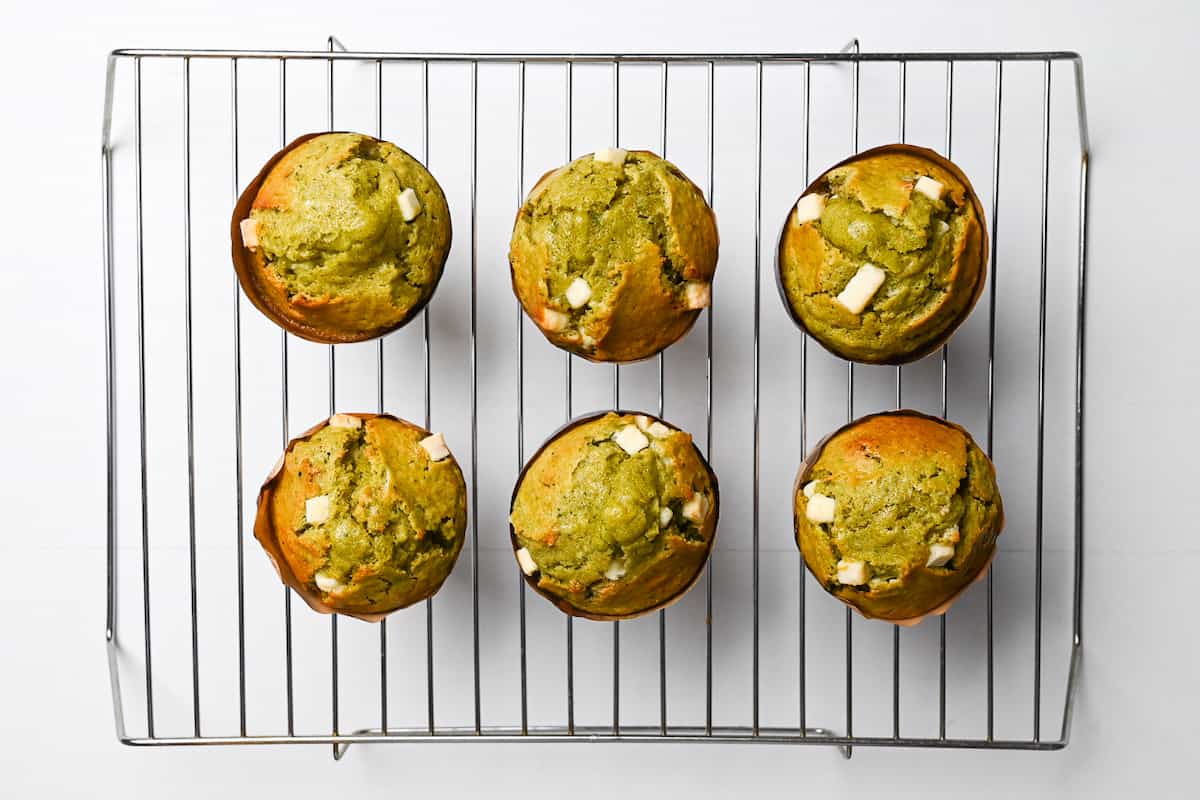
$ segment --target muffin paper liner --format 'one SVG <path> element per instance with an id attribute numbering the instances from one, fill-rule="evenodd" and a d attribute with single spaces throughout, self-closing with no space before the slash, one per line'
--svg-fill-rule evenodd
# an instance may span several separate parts
<path id="1" fill-rule="evenodd" d="M 282 582 L 293 590 L 313 610 L 322 614 L 336 614 L 370 622 L 378 622 L 400 608 L 385 612 L 364 613 L 335 608 L 326 604 L 305 584 L 297 579 L 278 544 L 270 513 L 270 496 L 274 491 L 277 479 L 282 472 L 287 454 L 299 443 L 306 440 L 330 423 L 327 418 L 292 439 L 291 439 L 260 489 L 257 500 L 257 510 L 253 529 L 255 536 L 270 560 Z M 377 418 L 394 420 L 414 427 L 428 435 L 431 433 L 412 423 L 389 414 L 371 413 L 353 413 L 339 412 L 365 421 Z"/>
<path id="2" fill-rule="evenodd" d="M 540 574 L 540 569 L 531 576 L 520 570 L 523 579 L 538 594 L 570 616 L 596 621 L 609 621 L 634 619 L 666 608 L 677 602 L 693 588 L 707 570 L 712 550 L 715 544 L 719 527 L 720 498 L 717 477 L 703 454 L 693 441 L 692 445 L 702 465 L 709 476 L 713 491 L 713 534 L 708 543 L 708 548 L 703 566 L 679 592 L 661 603 L 633 613 L 624 615 L 604 615 L 579 609 L 567 600 L 541 588 L 535 576 Z M 551 443 L 561 435 L 574 428 L 601 418 L 612 412 L 620 416 L 640 415 L 659 422 L 676 431 L 687 432 L 653 414 L 636 410 L 607 409 L 574 418 L 551 433 L 539 448 L 525 463 L 514 486 L 510 501 L 510 539 L 515 557 L 516 551 L 521 547 L 511 520 L 511 513 L 519 490 L 531 466 Z"/>
<path id="3" fill-rule="evenodd" d="M 511 247 L 509 253 L 510 279 L 513 292 L 526 315 L 538 331 L 543 334 L 552 345 L 592 363 L 611 364 L 615 363 L 624 364 L 638 363 L 658 356 L 672 345 L 686 337 L 700 315 L 701 309 L 697 309 L 687 329 L 678 339 L 656 352 L 639 359 L 621 361 L 598 359 L 584 351 L 569 349 L 551 339 L 520 301 L 520 296 L 517 290 L 515 270 L 511 264 Z M 573 162 L 568 163 L 545 172 L 534 185 L 518 208 L 514 218 L 513 226 L 514 230 L 526 203 L 527 203 L 543 190 L 545 185 L 553 176 L 562 171 Z M 720 238 L 715 213 L 709 204 L 708 209 L 717 233 L 718 267 Z M 626 152 L 653 156 L 665 160 L 665 158 L 652 151 L 644 149 L 634 149 Z M 703 198 L 704 194 L 689 177 L 680 170 L 679 173 Z"/>
<path id="4" fill-rule="evenodd" d="M 794 508 L 796 494 L 808 480 L 814 465 L 831 439 L 846 430 L 871 418 L 882 416 L 909 416 L 933 421 L 957 430 L 973 442 L 973 438 L 965 428 L 942 418 L 907 409 L 903 409 L 866 415 L 843 425 L 821 439 L 811 450 L 799 467 L 790 498 Z M 904 619 L 893 619 L 870 616 L 848 601 L 831 593 L 827 593 L 852 609 L 865 619 L 879 619 L 885 622 L 907 627 L 915 626 L 930 616 L 943 616 L 971 586 L 983 579 L 989 571 L 996 554 L 995 547 L 987 560 L 972 579 L 940 605 L 924 614 Z M 997 536 L 1003 531 L 1005 519 L 1001 508 L 997 531 Z M 795 511 L 793 511 L 793 540 L 799 550 L 799 543 L 795 530 Z M 821 578 L 814 573 L 805 558 L 805 566 L 822 587 Z"/>
<path id="5" fill-rule="evenodd" d="M 358 335 L 343 335 L 296 321 L 274 305 L 263 292 L 258 274 L 260 256 L 243 245 L 239 222 L 250 217 L 253 204 L 264 181 L 276 164 L 293 149 L 314 138 L 332 133 L 351 133 L 378 141 L 383 141 L 365 134 L 347 131 L 324 131 L 299 136 L 271 157 L 241 193 L 233 211 L 230 226 L 232 262 L 242 291 L 256 308 L 278 326 L 290 333 L 306 340 L 326 344 L 335 344 L 367 341 L 381 337 L 404 326 L 418 315 L 433 297 L 444 270 L 444 260 L 428 296 L 415 305 L 401 322 L 386 329 L 377 329 Z M 452 242 L 452 225 L 447 242 L 447 259 Z"/>
<path id="6" fill-rule="evenodd" d="M 914 352 L 901 357 L 879 360 L 865 361 L 857 359 L 847 359 L 859 363 L 887 365 L 899 365 L 914 362 L 937 350 L 948 341 L 973 310 L 983 292 L 988 277 L 989 237 L 984 208 L 968 178 L 958 166 L 932 149 L 897 143 L 873 148 L 848 157 L 826 169 L 802 191 L 797 199 L 825 186 L 827 174 L 832 170 L 869 157 L 892 154 L 902 154 L 930 161 L 954 175 L 965 187 L 980 223 L 981 237 L 980 273 L 970 302 L 947 335 Z M 796 326 L 827 351 L 840 358 L 846 359 L 844 355 L 830 348 L 810 331 L 790 303 L 784 287 L 782 270 L 783 262 L 782 256 L 784 241 L 796 203 L 792 203 L 783 221 L 777 241 L 775 279 L 777 291 L 785 310 Z"/>

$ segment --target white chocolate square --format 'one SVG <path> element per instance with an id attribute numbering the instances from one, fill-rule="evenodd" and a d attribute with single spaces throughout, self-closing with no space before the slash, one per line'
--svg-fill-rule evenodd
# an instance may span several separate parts
<path id="1" fill-rule="evenodd" d="M 315 573 L 314 580 L 317 588 L 323 592 L 328 593 L 335 593 L 345 588 L 344 585 L 334 578 L 323 573 Z"/>
<path id="2" fill-rule="evenodd" d="M 612 438 L 628 455 L 634 455 L 649 446 L 649 441 L 645 434 L 633 425 L 628 425 L 621 428 L 613 434 Z"/>
<path id="3" fill-rule="evenodd" d="M 663 423 L 656 420 L 648 426 L 647 431 L 650 435 L 657 439 L 665 439 L 670 435 L 671 429 Z"/>
<path id="4" fill-rule="evenodd" d="M 695 493 L 692 498 L 683 505 L 681 510 L 684 517 L 698 524 L 702 523 L 707 513 L 708 507 L 708 498 L 702 493 Z"/>
<path id="5" fill-rule="evenodd" d="M 600 149 L 595 152 L 593 157 L 595 161 L 617 165 L 622 165 L 626 159 L 628 151 L 623 149 L 610 147 L 606 147 Z"/>
<path id="6" fill-rule="evenodd" d="M 343 414 L 339 413 L 334 415 L 329 418 L 328 423 L 329 427 L 352 428 L 358 428 L 362 426 L 362 420 L 355 416 L 348 414 Z"/>
<path id="7" fill-rule="evenodd" d="M 248 218 L 241 221 L 239 225 L 244 247 L 252 251 L 256 250 L 259 245 L 258 235 L 257 237 L 258 221 L 252 218 Z"/>
<path id="8" fill-rule="evenodd" d="M 867 565 L 863 561 L 855 560 L 840 560 L 836 566 L 838 582 L 844 585 L 859 586 L 866 584 L 869 576 Z"/>
<path id="9" fill-rule="evenodd" d="M 660 509 L 659 522 L 660 527 L 663 527 L 670 523 L 670 522 L 673 517 L 673 512 L 669 507 L 665 506 Z"/>
<path id="10" fill-rule="evenodd" d="M 448 457 L 450 452 L 444 440 L 443 434 L 439 432 L 431 435 L 421 440 L 419 444 L 427 453 L 432 461 L 439 461 Z"/>
<path id="11" fill-rule="evenodd" d="M 817 523 L 833 523 L 836 507 L 835 499 L 816 492 L 815 491 L 806 504 L 805 515 L 811 521 Z"/>
<path id="12" fill-rule="evenodd" d="M 397 200 L 402 216 L 406 222 L 410 222 L 416 218 L 422 211 L 422 206 L 416 192 L 411 188 L 405 188 L 398 196 Z"/>
<path id="13" fill-rule="evenodd" d="M 580 277 L 576 277 L 566 290 L 565 295 L 568 303 L 573 309 L 577 309 L 587 304 L 592 295 L 592 290 L 587 281 Z"/>
<path id="14" fill-rule="evenodd" d="M 522 547 L 516 551 L 516 557 L 519 565 L 524 574 L 529 575 L 533 575 L 538 569 L 537 565 L 529 552 L 526 548 Z"/>
<path id="15" fill-rule="evenodd" d="M 955 555 L 955 548 L 953 545 L 936 542 L 931 545 L 929 555 L 926 564 L 927 567 L 941 567 L 948 563 Z"/>
<path id="16" fill-rule="evenodd" d="M 623 560 L 618 559 L 611 562 L 605 573 L 605 577 L 609 580 L 615 581 L 622 577 L 626 574 L 626 567 Z"/>
<path id="17" fill-rule="evenodd" d="M 811 499 L 816 492 L 820 481 L 809 481 L 802 489 L 803 493 L 806 497 Z"/>
<path id="18" fill-rule="evenodd" d="M 824 195 L 815 193 L 803 196 L 797 201 L 794 216 L 794 221 L 797 226 L 820 219 L 825 208 L 826 200 Z"/>
<path id="19" fill-rule="evenodd" d="M 321 495 L 306 499 L 305 508 L 305 521 L 312 524 L 318 524 L 323 523 L 328 520 L 331 514 L 331 501 L 329 495 Z"/>
<path id="20" fill-rule="evenodd" d="M 542 309 L 541 314 L 541 327 L 550 331 L 560 331 L 567 327 L 570 319 L 569 315 L 551 308 L 547 307 Z"/>
<path id="21" fill-rule="evenodd" d="M 915 181 L 914 190 L 928 197 L 934 201 L 940 200 L 944 190 L 943 184 L 936 180 L 926 176 L 921 176 Z"/>
<path id="22" fill-rule="evenodd" d="M 711 284 L 702 282 L 688 282 L 685 288 L 685 302 L 688 309 L 701 309 L 709 306 L 711 302 Z"/>
<path id="23" fill-rule="evenodd" d="M 882 285 L 886 277 L 885 271 L 871 264 L 864 264 L 856 273 L 837 296 L 835 300 L 853 314 L 861 314 Z"/>

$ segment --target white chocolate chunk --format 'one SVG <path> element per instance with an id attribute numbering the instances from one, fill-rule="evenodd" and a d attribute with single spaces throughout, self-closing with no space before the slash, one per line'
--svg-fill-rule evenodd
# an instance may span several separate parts
<path id="1" fill-rule="evenodd" d="M 886 276 L 885 271 L 871 264 L 864 264 L 849 281 L 840 294 L 836 296 L 836 301 L 852 313 L 856 315 L 862 313 L 883 283 Z"/>
<path id="2" fill-rule="evenodd" d="M 436 462 L 446 458 L 451 454 L 444 440 L 443 434 L 439 432 L 432 435 L 421 440 L 419 444 L 428 454 L 431 460 Z"/>
<path id="3" fill-rule="evenodd" d="M 639 429 L 643 431 L 648 431 L 651 423 L 651 421 L 649 417 L 645 415 L 635 415 L 635 422 Z"/>
<path id="4" fill-rule="evenodd" d="M 868 569 L 865 562 L 857 560 L 841 560 L 836 564 L 838 582 L 844 585 L 855 586 L 860 586 L 866 584 L 868 580 Z"/>
<path id="5" fill-rule="evenodd" d="M 944 190 L 943 184 L 938 181 L 926 176 L 921 176 L 916 181 L 914 187 L 914 191 L 922 193 L 932 200 L 936 201 L 940 199 Z"/>
<path id="6" fill-rule="evenodd" d="M 595 161 L 617 165 L 622 165 L 626 159 L 628 151 L 618 148 L 606 147 L 600 149 L 595 152 L 593 157 Z"/>
<path id="7" fill-rule="evenodd" d="M 613 434 L 612 438 L 628 455 L 634 455 L 649 446 L 649 441 L 645 434 L 633 425 L 628 425 L 621 428 Z"/>
<path id="8" fill-rule="evenodd" d="M 329 495 L 319 495 L 306 500 L 305 507 L 305 516 L 306 522 L 313 524 L 319 524 L 328 520 L 331 513 L 331 503 Z"/>
<path id="9" fill-rule="evenodd" d="M 709 306 L 711 302 L 711 284 L 700 282 L 688 282 L 685 288 L 685 302 L 688 309 L 701 309 Z"/>
<path id="10" fill-rule="evenodd" d="M 938 220 L 938 227 L 939 233 L 944 234 L 949 231 L 950 227 L 944 220 Z"/>
<path id="11" fill-rule="evenodd" d="M 585 333 L 580 333 L 580 342 L 583 347 L 587 349 L 593 349 L 596 343 L 594 338 Z"/>
<path id="12" fill-rule="evenodd" d="M 931 545 L 929 555 L 926 564 L 927 567 L 941 567 L 948 563 L 954 557 L 955 551 L 955 546 L 938 542 Z"/>
<path id="13" fill-rule="evenodd" d="M 529 575 L 533 575 L 538 569 L 537 565 L 529 552 L 526 548 L 522 547 L 516 551 L 516 557 L 519 565 L 524 574 Z"/>
<path id="14" fill-rule="evenodd" d="M 819 484 L 819 481 L 811 481 L 803 486 L 803 493 L 806 497 L 811 499 L 815 493 Z"/>
<path id="15" fill-rule="evenodd" d="M 573 309 L 577 309 L 585 305 L 590 299 L 592 295 L 592 289 L 584 278 L 576 277 L 566 290 L 565 295 L 569 304 Z"/>
<path id="16" fill-rule="evenodd" d="M 330 417 L 328 423 L 330 427 L 351 428 L 356 428 L 361 427 L 362 423 L 361 419 L 355 416 L 348 414 L 343 414 L 339 413 Z"/>
<path id="17" fill-rule="evenodd" d="M 672 510 L 668 507 L 664 506 L 660 511 L 659 520 L 660 527 L 666 526 L 671 520 L 673 516 Z"/>
<path id="18" fill-rule="evenodd" d="M 320 591 L 327 593 L 335 593 L 345 588 L 338 580 L 323 573 L 317 573 L 314 577 L 315 584 Z"/>
<path id="19" fill-rule="evenodd" d="M 863 238 L 869 233 L 870 229 L 869 225 L 865 221 L 859 220 L 855 220 L 847 225 L 847 232 L 852 238 L 859 239 Z"/>
<path id="20" fill-rule="evenodd" d="M 623 560 L 618 559 L 611 562 L 605 573 L 605 577 L 609 580 L 614 581 L 622 577 L 626 574 L 626 568 Z"/>
<path id="21" fill-rule="evenodd" d="M 558 331 L 567 327 L 570 319 L 569 315 L 548 307 L 542 309 L 541 316 L 541 325 L 544 329 L 552 331 Z"/>
<path id="22" fill-rule="evenodd" d="M 653 421 L 646 430 L 652 437 L 659 439 L 665 439 L 670 435 L 671 429 L 664 424 L 658 421 Z"/>
<path id="23" fill-rule="evenodd" d="M 802 197 L 797 201 L 794 219 L 796 226 L 820 219 L 825 207 L 826 200 L 823 194 L 810 194 Z"/>
<path id="24" fill-rule="evenodd" d="M 836 499 L 814 492 L 806 504 L 806 518 L 815 523 L 833 523 L 836 505 Z"/>
<path id="25" fill-rule="evenodd" d="M 947 529 L 940 538 L 942 542 L 956 543 L 960 541 L 960 533 L 958 527 L 957 526 Z"/>
<path id="26" fill-rule="evenodd" d="M 402 216 L 406 222 L 410 222 L 416 218 L 422 211 L 422 206 L 415 192 L 412 188 L 405 188 L 398 196 L 397 200 Z"/>
<path id="27" fill-rule="evenodd" d="M 243 246 L 252 251 L 258 247 L 259 243 L 257 232 L 258 226 L 258 221 L 252 218 L 242 220 L 239 224 L 240 231 L 243 241 Z"/>
<path id="28" fill-rule="evenodd" d="M 695 493 L 692 498 L 683 505 L 681 510 L 684 517 L 698 524 L 704 520 L 708 509 L 708 498 L 702 493 Z"/>

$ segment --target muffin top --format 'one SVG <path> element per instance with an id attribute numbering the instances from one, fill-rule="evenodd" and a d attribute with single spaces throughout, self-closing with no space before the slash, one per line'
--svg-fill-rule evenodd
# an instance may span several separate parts
<path id="1" fill-rule="evenodd" d="M 301 326 L 321 340 L 348 341 L 376 336 L 405 322 L 432 295 L 448 253 L 451 237 L 449 210 L 439 185 L 422 165 L 394 144 L 355 133 L 328 133 L 296 141 L 266 173 L 253 200 L 248 221 L 240 223 L 242 244 L 250 246 L 269 301 L 277 307 L 272 309 Z"/>
<path id="2" fill-rule="evenodd" d="M 510 519 L 519 564 L 534 587 L 569 613 L 601 619 L 635 616 L 665 605 L 680 596 L 699 575 L 714 537 L 717 515 L 716 483 L 689 435 L 648 416 L 610 413 L 573 424 L 550 440 L 527 465 L 514 493 Z"/>
<path id="3" fill-rule="evenodd" d="M 264 487 L 259 516 L 265 513 L 268 553 L 274 541 L 300 591 L 325 609 L 369 615 L 395 610 L 432 595 L 448 575 L 463 544 L 466 521 L 466 491 L 462 474 L 439 434 L 432 435 L 405 421 L 386 416 L 337 414 L 316 431 L 294 441 L 285 454 L 281 471 Z"/>
<path id="4" fill-rule="evenodd" d="M 830 437 L 801 472 L 795 494 L 796 534 L 809 569 L 827 590 L 871 616 L 895 620 L 910 619 L 934 610 L 967 585 L 988 562 L 1002 524 L 1002 506 L 992 464 L 965 431 L 947 422 L 911 412 L 890 412 L 860 419 Z"/>
<path id="5" fill-rule="evenodd" d="M 869 151 L 828 171 L 807 190 L 790 212 L 780 242 L 780 284 L 786 302 L 797 321 L 826 348 L 845 358 L 872 363 L 901 363 L 919 358 L 942 343 L 973 308 L 984 283 L 986 241 L 979 202 L 965 176 L 953 164 L 927 149 L 896 145 Z"/>
<path id="6" fill-rule="evenodd" d="M 676 166 L 647 151 L 605 150 L 581 157 L 541 178 L 516 216 L 510 252 L 514 289 L 525 310 L 552 343 L 590 359 L 601 361 L 631 361 L 649 357 L 683 336 L 709 301 L 718 248 L 715 219 L 701 192 Z"/>

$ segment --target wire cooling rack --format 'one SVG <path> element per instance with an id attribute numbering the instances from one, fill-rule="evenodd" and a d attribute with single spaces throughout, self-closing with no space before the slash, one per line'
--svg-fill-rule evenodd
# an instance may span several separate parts
<path id="1" fill-rule="evenodd" d="M 117 737 L 129 745 L 331 744 L 338 759 L 353 742 L 714 742 L 838 746 L 846 757 L 860 745 L 1055 750 L 1067 745 L 1081 652 L 1084 331 L 1088 145 L 1081 59 L 1072 52 L 862 54 L 856 41 L 840 52 L 783 54 L 499 54 L 348 52 L 331 36 L 324 51 L 117 50 L 108 58 L 102 146 L 107 417 L 107 652 Z M 948 349 L 905 368 L 854 367 L 811 347 L 761 295 L 777 226 L 801 186 L 866 138 L 928 143 L 966 166 L 990 206 L 991 270 L 986 298 Z M 228 260 L 227 210 L 259 163 L 297 134 L 336 126 L 396 140 L 426 161 L 448 189 L 457 236 L 442 289 L 418 322 L 378 343 L 318 347 L 280 333 L 243 304 Z M 619 368 L 587 364 L 541 343 L 506 295 L 505 230 L 536 173 L 609 142 L 657 149 L 699 176 L 720 217 L 723 245 L 715 305 L 688 339 L 647 364 Z M 992 572 L 950 614 L 912 630 L 859 619 L 813 587 L 791 545 L 790 498 L 783 490 L 807 446 L 847 418 L 903 404 L 928 406 L 971 427 L 1000 467 L 1010 521 Z M 532 442 L 578 412 L 637 404 L 689 424 L 722 477 L 723 531 L 705 580 L 679 606 L 633 623 L 591 623 L 564 618 L 528 596 L 507 544 L 506 495 Z M 449 430 L 470 480 L 470 547 L 440 595 L 375 626 L 312 615 L 275 581 L 262 557 L 245 551 L 257 482 L 287 439 L 326 412 L 406 409 L 428 428 Z M 482 191 L 484 170 L 516 175 L 516 190 Z M 481 229 L 493 221 L 499 253 L 480 249 Z M 665 407 L 670 375 L 688 407 Z M 1046 704 L 1059 710 L 1051 736 L 1042 735 Z M 496 139 L 508 155 L 484 153 Z M 783 467 L 762 470 L 776 451 Z"/>

